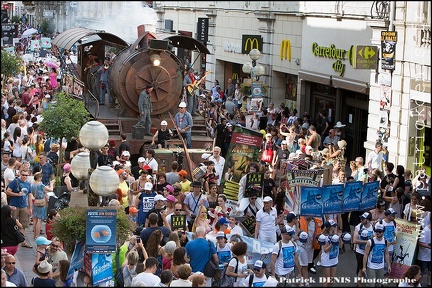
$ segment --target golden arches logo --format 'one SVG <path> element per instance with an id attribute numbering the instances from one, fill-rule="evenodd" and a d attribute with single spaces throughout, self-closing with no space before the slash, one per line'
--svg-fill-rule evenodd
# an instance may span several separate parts
<path id="1" fill-rule="evenodd" d="M 288 61 L 291 61 L 291 47 L 290 40 L 282 40 L 280 48 L 280 58 L 281 60 L 286 59 L 288 59 Z"/>
<path id="2" fill-rule="evenodd" d="M 250 51 L 251 50 L 255 48 L 255 49 L 259 49 L 259 43 L 257 38 L 247 38 L 245 44 L 245 51 Z M 248 50 L 248 45 L 250 42 L 250 49 Z M 256 44 L 256 48 L 255 46 L 254 44 Z"/>
<path id="3" fill-rule="evenodd" d="M 237 74 L 239 73 L 232 73 L 232 80 L 237 80 L 239 75 Z"/>

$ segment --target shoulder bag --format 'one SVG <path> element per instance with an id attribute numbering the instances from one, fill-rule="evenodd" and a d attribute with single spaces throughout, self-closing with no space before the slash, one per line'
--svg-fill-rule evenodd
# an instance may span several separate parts
<path id="1" fill-rule="evenodd" d="M 210 258 L 205 267 L 203 272 L 206 277 L 209 277 L 214 278 L 220 270 L 219 269 L 219 265 L 215 263 L 213 256 L 211 252 L 211 244 L 209 240 L 208 239 L 209 249 L 209 254 Z"/>
<path id="2" fill-rule="evenodd" d="M 17 225 L 14 226 L 16 241 L 17 245 L 21 243 L 25 242 L 26 239 L 24 234 L 22 233 Z"/>
<path id="3" fill-rule="evenodd" d="M 46 206 L 46 201 L 45 196 L 43 198 L 39 199 L 35 199 L 34 202 L 34 206 L 38 207 L 42 207 Z M 36 191 L 34 191 L 34 195 L 36 195 L 38 187 L 36 185 L 35 188 Z M 45 194 L 45 192 L 43 193 Z"/>

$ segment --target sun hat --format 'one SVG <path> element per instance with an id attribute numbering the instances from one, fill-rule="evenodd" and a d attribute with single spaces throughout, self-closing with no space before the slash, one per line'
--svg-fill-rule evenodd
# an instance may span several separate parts
<path id="1" fill-rule="evenodd" d="M 166 201 L 172 202 L 176 202 L 177 199 L 172 195 L 168 195 L 166 198 Z"/>
<path id="2" fill-rule="evenodd" d="M 345 124 L 342 124 L 339 120 L 334 127 L 335 128 L 342 128 L 346 126 Z"/>
<path id="3" fill-rule="evenodd" d="M 174 187 L 173 186 L 168 184 L 168 185 L 165 186 L 165 190 L 166 188 L 170 193 L 174 192 Z"/>
<path id="4" fill-rule="evenodd" d="M 48 261 L 47 260 L 43 260 L 37 267 L 37 271 L 42 274 L 49 273 L 51 270 L 52 272 L 52 265 L 48 263 Z"/>

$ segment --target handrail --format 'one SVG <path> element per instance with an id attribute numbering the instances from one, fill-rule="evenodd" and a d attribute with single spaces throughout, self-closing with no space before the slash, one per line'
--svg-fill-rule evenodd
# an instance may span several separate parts
<path id="1" fill-rule="evenodd" d="M 88 95 L 96 101 L 96 108 L 95 115 L 98 116 L 99 116 L 99 107 L 100 107 L 99 103 L 99 99 L 96 98 L 98 97 L 95 97 L 93 93 L 89 90 L 87 91 L 87 95 Z M 89 107 L 87 100 L 88 99 L 86 96 L 86 101 L 85 106 L 88 107 Z"/>

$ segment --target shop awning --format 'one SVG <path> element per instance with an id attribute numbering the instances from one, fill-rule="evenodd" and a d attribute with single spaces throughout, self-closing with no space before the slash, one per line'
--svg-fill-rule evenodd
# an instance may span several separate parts
<path id="1" fill-rule="evenodd" d="M 117 45 L 126 47 L 130 45 L 122 39 L 115 35 L 101 31 L 94 30 L 85 28 L 72 28 L 61 33 L 54 38 L 52 42 L 52 45 L 69 50 L 73 47 L 74 44 L 85 37 L 95 35 L 99 36 L 103 40 L 112 44 L 117 44 Z"/>
<path id="2" fill-rule="evenodd" d="M 369 83 L 335 76 L 312 71 L 300 70 L 299 75 L 300 79 L 321 84 L 331 86 L 335 88 L 342 89 L 367 94 L 369 91 Z"/>
<path id="3" fill-rule="evenodd" d="M 343 89 L 360 93 L 367 94 L 369 91 L 369 83 L 350 79 L 347 79 L 335 76 L 331 77 L 332 86 L 336 88 Z"/>
<path id="4" fill-rule="evenodd" d="M 299 73 L 299 75 L 300 79 L 325 85 L 331 86 L 331 79 L 330 75 L 325 74 L 311 71 L 304 70 L 300 70 Z"/>

